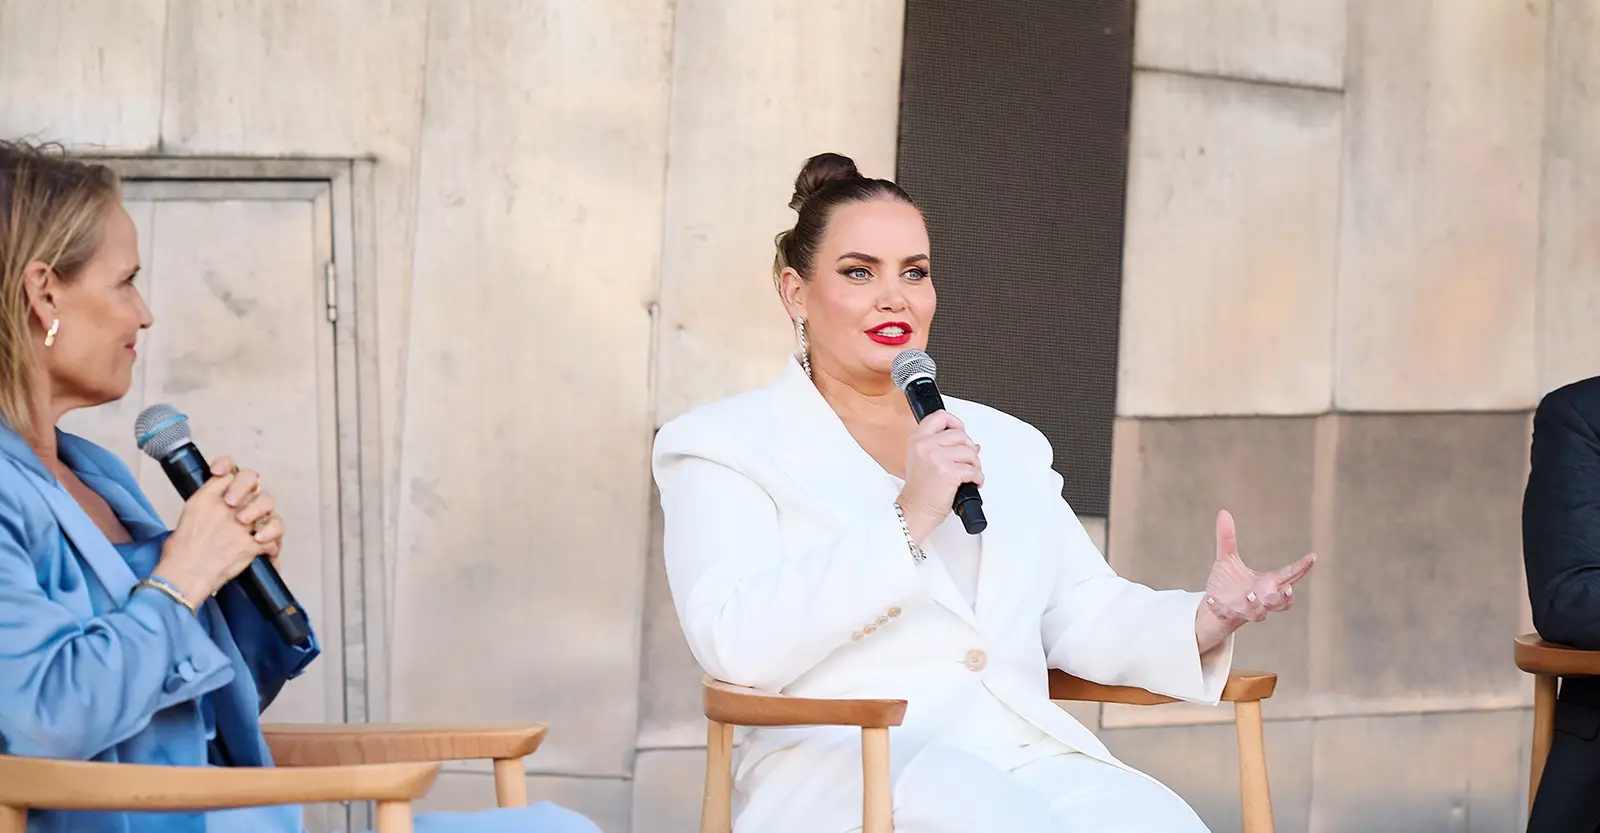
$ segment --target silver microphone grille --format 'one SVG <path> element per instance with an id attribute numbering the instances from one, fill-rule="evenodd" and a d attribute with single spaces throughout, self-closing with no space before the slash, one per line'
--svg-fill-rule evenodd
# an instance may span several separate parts
<path id="1" fill-rule="evenodd" d="M 135 425 L 135 438 L 137 446 L 149 456 L 159 460 L 190 441 L 191 437 L 187 416 L 169 404 L 156 404 L 146 408 L 138 415 Z"/>
<path id="2" fill-rule="evenodd" d="M 898 354 L 891 366 L 891 377 L 895 385 L 903 391 L 913 381 L 921 378 L 934 379 L 936 375 L 936 364 L 924 351 L 913 348 L 905 350 Z"/>

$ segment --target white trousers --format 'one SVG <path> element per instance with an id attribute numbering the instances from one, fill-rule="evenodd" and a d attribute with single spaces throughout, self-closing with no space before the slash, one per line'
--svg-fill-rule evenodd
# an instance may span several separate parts
<path id="1" fill-rule="evenodd" d="M 1034 760 L 1008 771 L 982 757 L 950 746 L 930 746 L 909 763 L 895 785 L 895 833 L 1166 833 L 1210 833 L 1204 824 L 1182 799 L 1149 779 L 1074 751 Z"/>

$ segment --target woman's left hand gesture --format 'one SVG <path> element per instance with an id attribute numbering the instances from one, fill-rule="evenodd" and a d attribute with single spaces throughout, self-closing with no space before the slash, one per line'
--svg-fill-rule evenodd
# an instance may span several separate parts
<path id="1" fill-rule="evenodd" d="M 1316 560 L 1315 554 L 1308 554 L 1291 564 L 1269 572 L 1257 572 L 1246 565 L 1239 555 L 1237 534 L 1232 516 L 1225 510 L 1218 513 L 1216 524 L 1216 556 L 1205 589 L 1205 597 L 1196 615 L 1196 641 L 1202 654 L 1221 645 L 1228 636 L 1246 623 L 1264 621 L 1269 613 L 1287 610 L 1293 604 L 1293 585 L 1308 574 Z"/>

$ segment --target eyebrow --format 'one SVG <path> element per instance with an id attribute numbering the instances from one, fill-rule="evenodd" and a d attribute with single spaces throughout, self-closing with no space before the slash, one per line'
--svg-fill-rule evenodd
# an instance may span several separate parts
<path id="1" fill-rule="evenodd" d="M 856 260 L 873 264 L 881 264 L 882 260 L 874 256 L 857 252 L 847 252 L 839 257 L 837 261 Z M 908 264 L 929 260 L 928 254 L 916 254 L 903 259 L 902 264 Z"/>

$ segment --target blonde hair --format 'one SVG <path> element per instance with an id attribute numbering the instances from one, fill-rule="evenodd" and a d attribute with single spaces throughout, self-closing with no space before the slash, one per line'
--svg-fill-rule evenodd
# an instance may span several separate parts
<path id="1" fill-rule="evenodd" d="M 106 166 L 70 159 L 61 145 L 0 141 L 0 417 L 19 433 L 30 430 L 35 358 L 29 325 L 30 305 L 25 285 L 25 272 L 31 263 L 42 262 L 62 280 L 71 280 L 99 248 L 101 223 L 106 209 L 120 199 L 120 179 Z"/>

